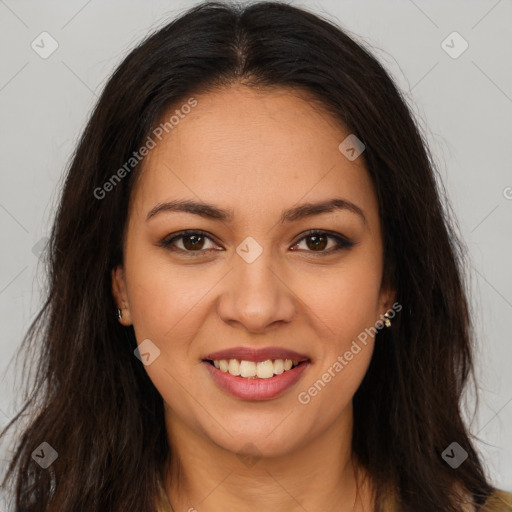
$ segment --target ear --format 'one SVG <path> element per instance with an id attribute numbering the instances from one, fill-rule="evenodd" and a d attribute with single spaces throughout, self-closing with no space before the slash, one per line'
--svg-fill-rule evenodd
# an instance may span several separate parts
<path id="1" fill-rule="evenodd" d="M 396 300 L 396 285 L 395 281 L 390 277 L 393 275 L 393 271 L 384 269 L 380 287 L 378 305 L 378 310 L 379 314 L 383 317 L 384 313 L 389 312 L 392 310 Z M 400 311 L 401 307 L 397 307 L 397 311 Z"/>
<path id="2" fill-rule="evenodd" d="M 392 307 L 395 301 L 396 295 L 396 291 L 388 288 L 381 291 L 379 302 L 379 311 L 383 314 L 389 311 Z"/>
<path id="3" fill-rule="evenodd" d="M 111 274 L 112 278 L 112 293 L 116 306 L 121 310 L 122 316 L 119 321 L 122 325 L 127 326 L 132 325 L 132 322 L 127 293 L 126 284 L 124 277 L 124 271 L 122 266 L 119 265 L 113 269 Z"/>
<path id="4" fill-rule="evenodd" d="M 384 326 L 385 313 L 388 313 L 389 317 L 388 318 L 392 321 L 396 314 L 403 307 L 395 302 L 396 296 L 396 292 L 393 288 L 387 287 L 382 287 L 379 298 L 379 324 Z"/>

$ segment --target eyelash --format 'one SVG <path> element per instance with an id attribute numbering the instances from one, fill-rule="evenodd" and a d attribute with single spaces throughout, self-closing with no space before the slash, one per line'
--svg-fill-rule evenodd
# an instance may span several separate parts
<path id="1" fill-rule="evenodd" d="M 297 245 L 305 239 L 312 236 L 326 236 L 335 240 L 337 244 L 337 246 L 328 250 L 318 251 L 306 250 L 306 252 L 310 252 L 316 255 L 322 256 L 332 254 L 344 249 L 349 249 L 356 245 L 356 243 L 341 235 L 332 233 L 324 230 L 315 230 L 313 229 L 306 232 L 294 245 Z M 215 242 L 209 234 L 201 230 L 185 230 L 164 239 L 159 244 L 159 245 L 171 251 L 185 253 L 187 256 L 194 257 L 200 256 L 207 251 L 215 250 L 217 249 L 200 249 L 196 251 L 185 250 L 172 246 L 175 241 L 191 235 L 199 235 L 210 240 L 210 241 Z"/>

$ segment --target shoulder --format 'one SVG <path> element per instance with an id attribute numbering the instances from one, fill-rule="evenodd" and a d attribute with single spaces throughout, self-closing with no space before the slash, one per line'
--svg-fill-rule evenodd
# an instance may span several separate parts
<path id="1" fill-rule="evenodd" d="M 478 512 L 512 512 L 512 492 L 510 492 L 498 489 L 496 489 L 487 500 L 484 505 L 480 508 Z"/>
<path id="2" fill-rule="evenodd" d="M 156 500 L 156 512 L 173 512 L 173 509 L 170 503 L 161 478 L 159 478 L 157 483 L 158 489 Z"/>
<path id="3" fill-rule="evenodd" d="M 463 512 L 512 512 L 512 492 L 506 491 L 499 489 L 494 489 L 483 505 L 477 508 L 471 495 L 468 491 L 463 492 L 461 484 L 456 484 L 455 488 L 460 498 L 460 502 Z"/>
<path id="4" fill-rule="evenodd" d="M 457 482 L 454 486 L 454 491 L 460 496 L 460 502 L 463 506 L 463 512 L 512 512 L 512 493 L 510 492 L 495 488 L 493 490 L 483 505 L 477 507 L 473 498 L 470 492 L 462 486 L 461 482 Z"/>

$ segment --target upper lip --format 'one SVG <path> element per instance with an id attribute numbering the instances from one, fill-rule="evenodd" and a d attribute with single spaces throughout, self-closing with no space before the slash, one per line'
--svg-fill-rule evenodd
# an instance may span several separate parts
<path id="1" fill-rule="evenodd" d="M 226 360 L 233 359 L 259 362 L 267 360 L 284 359 L 296 360 L 300 362 L 309 360 L 308 356 L 295 351 L 280 347 L 255 348 L 249 347 L 236 347 L 225 349 L 208 354 L 202 360 Z"/>

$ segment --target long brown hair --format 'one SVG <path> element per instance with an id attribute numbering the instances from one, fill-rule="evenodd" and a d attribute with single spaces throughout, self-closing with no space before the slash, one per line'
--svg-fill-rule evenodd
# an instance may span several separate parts
<path id="1" fill-rule="evenodd" d="M 16 512 L 57 511 L 153 511 L 158 479 L 170 453 L 164 422 L 162 398 L 133 352 L 136 344 L 133 328 L 123 327 L 115 320 L 110 271 L 123 260 L 122 243 L 131 191 L 140 163 L 134 165 L 105 192 L 104 186 L 153 132 L 165 110 L 190 96 L 241 81 L 247 86 L 292 87 L 307 91 L 364 143 L 367 168 L 377 192 L 384 245 L 384 275 L 397 291 L 396 299 L 403 307 L 389 329 L 379 331 L 370 367 L 353 400 L 354 412 L 353 453 L 375 481 L 378 508 L 390 489 L 395 491 L 401 512 L 462 511 L 462 506 L 453 489 L 464 489 L 480 505 L 493 492 L 461 415 L 460 402 L 468 380 L 473 377 L 473 332 L 464 275 L 465 249 L 452 224 L 448 204 L 437 182 L 437 172 L 426 143 L 403 96 L 373 54 L 334 24 L 308 11 L 277 2 L 255 3 L 245 6 L 211 2 L 198 5 L 148 37 L 125 58 L 108 81 L 79 142 L 69 167 L 51 234 L 47 265 L 49 280 L 46 301 L 23 341 L 26 349 L 37 349 L 36 372 L 27 402 L 6 430 L 29 410 L 31 419 L 18 441 L 4 483 L 12 480 Z M 469 456 L 455 471 L 440 454 L 455 441 Z M 59 454 L 54 463 L 44 470 L 31 455 L 45 441 Z"/>

